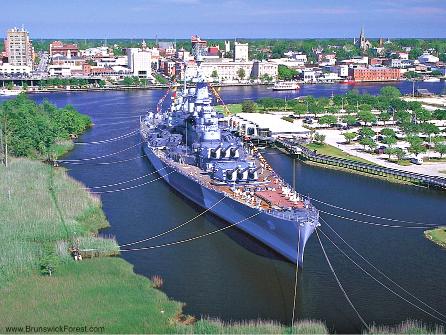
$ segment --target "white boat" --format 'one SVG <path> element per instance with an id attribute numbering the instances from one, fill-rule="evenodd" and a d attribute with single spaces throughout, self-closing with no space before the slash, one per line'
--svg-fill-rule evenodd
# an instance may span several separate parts
<path id="1" fill-rule="evenodd" d="M 440 78 L 436 77 L 424 77 L 423 81 L 426 82 L 440 82 Z"/>
<path id="2" fill-rule="evenodd" d="M 20 94 L 21 92 L 21 90 L 12 90 L 4 89 L 0 89 L 0 95 L 9 96 L 16 96 Z"/>
<path id="3" fill-rule="evenodd" d="M 272 89 L 275 90 L 295 90 L 300 89 L 300 85 L 298 83 L 290 81 L 280 81 L 275 84 Z"/>

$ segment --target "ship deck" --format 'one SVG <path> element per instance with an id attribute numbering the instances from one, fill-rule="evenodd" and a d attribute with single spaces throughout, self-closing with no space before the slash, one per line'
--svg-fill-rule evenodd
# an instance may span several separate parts
<path id="1" fill-rule="evenodd" d="M 263 210 L 281 209 L 285 210 L 291 208 L 304 209 L 305 207 L 301 199 L 296 199 L 290 198 L 289 193 L 282 191 L 287 187 L 280 179 L 276 177 L 271 169 L 264 160 L 258 159 L 254 155 L 249 155 L 248 159 L 254 161 L 256 166 L 262 165 L 263 169 L 260 169 L 258 182 L 253 183 L 231 184 L 221 185 L 214 183 L 209 173 L 205 172 L 198 167 L 193 165 L 179 163 L 167 158 L 163 151 L 158 151 L 157 155 L 171 167 L 186 176 L 198 182 L 203 186 L 229 197 L 250 207 L 255 208 L 259 205 Z"/>

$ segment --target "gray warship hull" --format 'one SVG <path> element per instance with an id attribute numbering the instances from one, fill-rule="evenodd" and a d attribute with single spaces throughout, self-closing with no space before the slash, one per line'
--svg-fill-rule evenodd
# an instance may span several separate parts
<path id="1" fill-rule="evenodd" d="M 275 251 L 293 263 L 302 267 L 306 242 L 318 224 L 318 217 L 312 218 L 311 212 L 305 210 L 300 213 L 275 212 L 253 208 L 233 199 L 202 184 L 199 180 L 181 173 L 158 157 L 153 151 L 158 149 L 153 149 L 145 142 L 143 146 L 145 154 L 152 165 L 167 184 L 196 204 L 212 213 L 232 225 L 245 232 Z"/>

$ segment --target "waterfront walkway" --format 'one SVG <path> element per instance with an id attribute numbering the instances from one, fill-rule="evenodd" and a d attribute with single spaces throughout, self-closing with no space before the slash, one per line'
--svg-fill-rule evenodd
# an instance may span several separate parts
<path id="1" fill-rule="evenodd" d="M 446 171 L 446 162 L 429 162 L 428 157 L 436 157 L 439 155 L 432 150 L 428 153 L 420 154 L 419 157 L 423 157 L 424 161 L 423 164 L 419 165 L 414 164 L 407 166 L 403 166 L 387 161 L 388 155 L 384 154 L 378 154 L 374 155 L 363 151 L 363 146 L 359 144 L 346 144 L 345 139 L 341 131 L 333 130 L 318 130 L 319 133 L 326 135 L 325 143 L 334 146 L 351 155 L 359 157 L 376 164 L 389 168 L 414 173 L 438 177 L 446 177 L 446 173 L 442 173 L 439 171 Z"/>

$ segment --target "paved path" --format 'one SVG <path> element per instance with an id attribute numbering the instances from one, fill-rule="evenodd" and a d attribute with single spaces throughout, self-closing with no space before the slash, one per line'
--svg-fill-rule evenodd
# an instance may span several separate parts
<path id="1" fill-rule="evenodd" d="M 379 155 L 373 155 L 363 151 L 363 146 L 358 144 L 345 144 L 345 139 L 341 131 L 335 130 L 324 130 L 318 129 L 318 133 L 326 135 L 325 143 L 329 144 L 342 150 L 354 156 L 360 157 L 376 164 L 394 169 L 433 176 L 446 177 L 446 173 L 441 173 L 438 171 L 446 171 L 446 162 L 439 163 L 429 162 L 427 158 L 429 153 L 421 154 L 418 156 L 424 159 L 423 165 L 417 165 L 413 164 L 409 166 L 401 166 L 387 161 L 388 155 L 383 154 Z M 438 154 L 431 150 L 430 157 L 438 156 Z"/>

